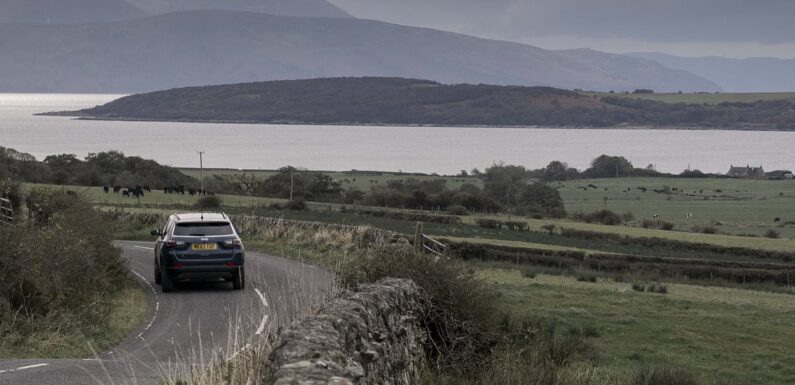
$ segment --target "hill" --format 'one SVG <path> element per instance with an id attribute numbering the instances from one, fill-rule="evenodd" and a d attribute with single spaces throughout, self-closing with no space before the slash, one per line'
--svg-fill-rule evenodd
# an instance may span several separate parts
<path id="1" fill-rule="evenodd" d="M 738 59 L 718 57 L 697 57 L 693 58 L 676 56 L 659 53 L 636 53 L 629 56 L 652 60 L 669 67 L 686 71 L 718 83 L 728 92 L 795 92 L 795 59 L 763 58 L 754 58 Z"/>
<path id="2" fill-rule="evenodd" d="M 188 86 L 274 80 L 348 76 L 390 76 L 429 79 L 445 83 L 458 83 L 548 86 L 571 89 L 617 91 L 650 88 L 660 91 L 715 91 L 716 85 L 662 66 L 654 66 L 644 60 L 641 64 L 647 72 L 667 74 L 648 76 L 648 80 L 635 76 L 629 78 L 597 68 L 569 55 L 521 44 L 483 39 L 435 30 L 403 26 L 374 21 L 349 18 L 313 18 L 280 16 L 245 12 L 205 10 L 173 13 L 123 22 L 83 25 L 0 25 L 0 92 L 85 92 L 130 93 Z"/>
<path id="3" fill-rule="evenodd" d="M 431 81 L 395 78 L 331 78 L 322 79 L 267 82 L 184 88 L 125 97 L 102 106 L 61 115 L 106 119 L 245 122 L 250 123 L 437 125 L 454 126 L 485 125 L 520 126 L 587 126 L 602 127 L 624 125 L 675 126 L 745 129 L 795 129 L 795 109 L 790 101 L 723 104 L 714 106 L 675 104 L 613 96 L 596 97 L 576 92 L 544 87 L 495 86 L 491 85 L 444 85 Z"/>
<path id="4" fill-rule="evenodd" d="M 64 24 L 77 23 L 104 22 L 112 21 L 129 20 L 146 16 L 145 12 L 123 0 L 71 0 L 67 1 L 59 0 L 0 0 L 0 23 Z"/>
<path id="5" fill-rule="evenodd" d="M 264 13 L 277 15 L 318 17 L 352 17 L 351 15 L 325 0 L 172 0 L 168 1 L 158 0 L 128 0 L 133 4 L 153 14 L 161 14 L 182 11 L 215 9 Z"/>

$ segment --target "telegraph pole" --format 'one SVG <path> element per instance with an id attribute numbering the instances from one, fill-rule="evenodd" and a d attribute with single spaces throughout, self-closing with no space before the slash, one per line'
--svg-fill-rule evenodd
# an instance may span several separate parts
<path id="1" fill-rule="evenodd" d="M 206 151 L 198 151 L 198 152 L 200 159 L 200 178 L 201 188 L 200 192 L 203 197 L 204 194 L 204 182 L 203 161 L 203 155 Z"/>

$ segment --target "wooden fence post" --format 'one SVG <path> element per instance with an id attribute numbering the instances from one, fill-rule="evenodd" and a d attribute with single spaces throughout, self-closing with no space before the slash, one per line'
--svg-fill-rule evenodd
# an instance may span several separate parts
<path id="1" fill-rule="evenodd" d="M 415 233 L 415 242 L 414 240 L 415 251 L 420 254 L 423 250 L 423 222 L 417 222 Z"/>

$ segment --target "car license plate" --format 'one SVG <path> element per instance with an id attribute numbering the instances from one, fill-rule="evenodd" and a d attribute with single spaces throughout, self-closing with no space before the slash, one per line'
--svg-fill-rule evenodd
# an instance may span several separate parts
<path id="1" fill-rule="evenodd" d="M 208 251 L 217 250 L 217 244 L 211 243 L 213 244 L 193 244 L 192 246 L 192 250 L 201 251 Z"/>

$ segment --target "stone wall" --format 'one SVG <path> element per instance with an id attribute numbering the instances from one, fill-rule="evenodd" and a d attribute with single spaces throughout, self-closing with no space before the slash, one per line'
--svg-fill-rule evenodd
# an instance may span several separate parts
<path id="1" fill-rule="evenodd" d="M 275 385 L 357 384 L 368 385 L 408 385 L 418 374 L 424 363 L 424 344 L 426 336 L 418 318 L 423 310 L 416 284 L 408 280 L 384 279 L 375 284 L 363 285 L 355 290 L 348 291 L 321 309 L 316 316 L 294 324 L 284 330 L 271 356 Z"/>

